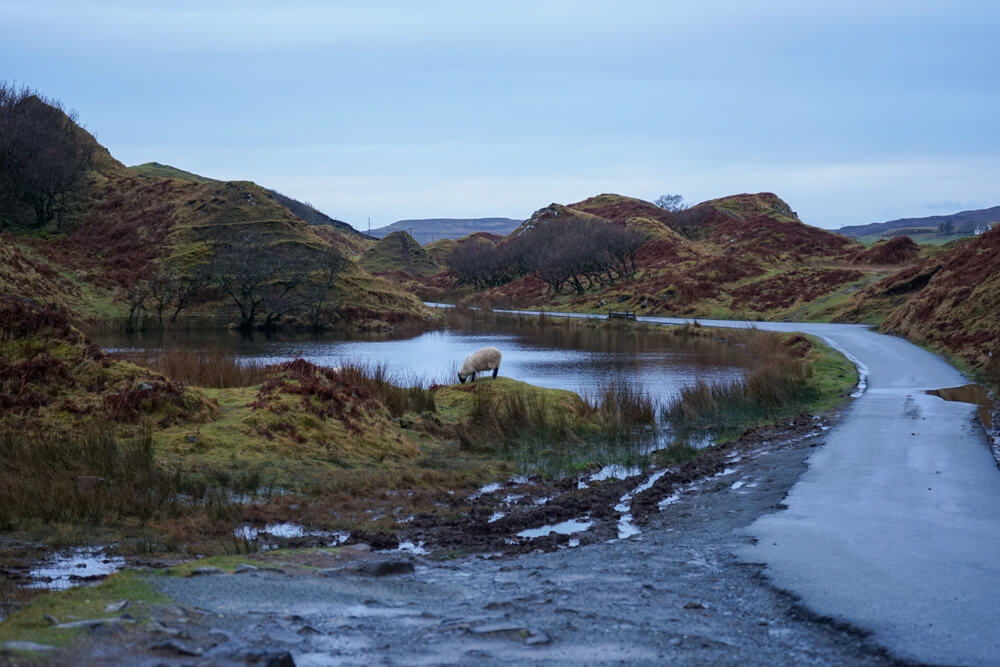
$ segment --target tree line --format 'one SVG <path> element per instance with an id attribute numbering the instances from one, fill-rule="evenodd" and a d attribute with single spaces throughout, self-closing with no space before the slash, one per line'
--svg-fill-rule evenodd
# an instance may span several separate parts
<path id="1" fill-rule="evenodd" d="M 93 145 L 88 136 L 77 125 L 77 116 L 75 112 L 65 110 L 59 101 L 46 98 L 28 87 L 18 87 L 0 80 L 0 221 L 17 226 L 41 228 L 53 223 L 60 228 L 75 196 L 86 188 L 88 175 L 93 163 Z"/>
<path id="2" fill-rule="evenodd" d="M 231 303 L 240 330 L 248 332 L 258 328 L 269 330 L 277 329 L 285 318 L 294 317 L 314 330 L 320 330 L 336 321 L 341 298 L 335 284 L 338 277 L 350 262 L 332 246 L 317 247 L 293 242 L 272 242 L 259 232 L 247 232 L 230 239 L 217 241 L 208 262 L 186 267 L 164 261 L 149 277 L 134 281 L 122 290 L 121 297 L 129 309 L 127 329 L 137 329 L 144 312 L 154 314 L 160 328 L 166 318 L 174 324 L 181 312 L 196 304 L 223 299 Z"/>
<path id="3" fill-rule="evenodd" d="M 550 217 L 497 245 L 471 240 L 458 245 L 447 258 L 447 265 L 455 274 L 460 284 L 468 284 L 482 289 L 499 286 L 526 275 L 537 275 L 558 293 L 568 288 L 580 295 L 590 288 L 612 285 L 617 281 L 632 278 L 636 272 L 636 254 L 644 239 L 641 234 L 630 228 L 601 220 L 560 217 Z"/>

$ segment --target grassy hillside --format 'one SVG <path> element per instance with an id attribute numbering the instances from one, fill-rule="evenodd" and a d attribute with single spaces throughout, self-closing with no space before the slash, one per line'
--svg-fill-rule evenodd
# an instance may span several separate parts
<path id="1" fill-rule="evenodd" d="M 582 294 L 568 291 L 556 294 L 535 276 L 525 276 L 486 292 L 465 295 L 478 302 L 512 306 L 591 310 L 610 308 L 630 309 L 649 314 L 726 317 L 779 318 L 800 312 L 807 304 L 857 289 L 876 275 L 886 275 L 891 269 L 874 266 L 869 256 L 856 261 L 855 256 L 866 251 L 863 246 L 840 235 L 803 224 L 787 204 L 771 193 L 736 195 L 706 202 L 676 214 L 635 198 L 604 194 L 569 205 L 553 204 L 537 211 L 512 236 L 553 220 L 589 223 L 597 220 L 634 229 L 645 238 L 636 255 L 638 270 L 633 279 L 599 286 Z M 419 281 L 429 287 L 442 281 L 440 276 Z"/>
<path id="2" fill-rule="evenodd" d="M 221 182 L 155 162 L 125 168 L 88 134 L 58 110 L 50 110 L 53 127 L 74 137 L 74 145 L 92 153 L 89 172 L 57 226 L 19 225 L 0 250 L 0 294 L 24 296 L 68 310 L 78 317 L 96 321 L 127 317 L 130 326 L 188 320 L 216 326 L 223 324 L 321 326 L 344 324 L 371 327 L 424 317 L 424 309 L 417 299 L 388 281 L 370 277 L 353 259 L 371 247 L 372 241 L 327 217 L 322 225 L 310 226 L 291 209 L 314 217 L 321 214 L 306 205 L 249 182 Z M 0 210 L 0 219 L 29 220 L 21 210 Z M 334 268 L 333 257 L 343 257 Z"/>
<path id="3" fill-rule="evenodd" d="M 404 231 L 398 231 L 385 236 L 359 258 L 359 264 L 368 271 L 372 273 L 383 273 L 395 271 L 399 271 L 411 277 L 433 275 L 439 273 L 443 267 L 431 257 L 414 238 Z"/>
<path id="4" fill-rule="evenodd" d="M 1000 228 L 977 237 L 970 238 L 887 277 L 855 295 L 843 308 L 842 319 L 880 322 L 882 330 L 901 335 L 959 358 L 971 367 L 982 369 L 994 386 L 1000 386 Z"/>
<path id="5" fill-rule="evenodd" d="M 172 178 L 178 180 L 197 182 L 208 182 L 216 180 L 205 177 L 168 165 L 163 164 L 156 162 L 149 162 L 138 165 L 128 166 L 128 171 L 138 176 L 157 178 Z"/>

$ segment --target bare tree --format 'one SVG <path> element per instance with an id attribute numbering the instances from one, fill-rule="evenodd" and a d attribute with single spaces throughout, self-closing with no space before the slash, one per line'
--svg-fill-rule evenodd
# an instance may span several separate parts
<path id="1" fill-rule="evenodd" d="M 654 203 L 659 207 L 668 211 L 675 212 L 685 210 L 687 207 L 681 195 L 675 194 L 665 194 L 657 198 Z"/>
<path id="2" fill-rule="evenodd" d="M 249 231 L 229 241 L 218 241 L 214 249 L 211 270 L 212 282 L 231 299 L 239 312 L 239 330 L 251 331 L 259 320 L 265 329 L 272 329 L 279 325 L 283 317 L 299 307 L 303 301 L 296 289 L 304 284 L 316 265 L 317 250 L 300 244 L 290 243 L 271 243 L 261 231 Z"/>
<path id="3" fill-rule="evenodd" d="M 143 281 L 138 281 L 130 284 L 123 289 L 122 297 L 129 309 L 128 319 L 126 325 L 126 331 L 131 332 L 140 328 L 141 316 L 142 311 L 145 310 L 145 302 L 149 294 L 149 288 L 147 283 Z"/>
<path id="4" fill-rule="evenodd" d="M 350 262 L 332 247 L 316 250 L 316 263 L 318 267 L 310 275 L 308 280 L 304 282 L 301 288 L 305 317 L 314 331 L 320 331 L 336 318 L 336 309 L 339 304 L 341 296 L 336 287 L 337 279 Z"/>
<path id="5" fill-rule="evenodd" d="M 449 267 L 456 273 L 459 282 L 487 288 L 503 284 L 520 275 L 535 274 L 559 293 L 569 284 L 579 295 L 596 286 L 603 286 L 634 277 L 636 270 L 636 255 L 644 239 L 640 233 L 623 226 L 601 220 L 557 217 L 536 224 L 509 241 L 496 246 L 469 243 L 457 247 L 448 258 Z"/>
<path id="6" fill-rule="evenodd" d="M 54 221 L 60 226 L 72 198 L 85 187 L 87 174 L 92 165 L 92 148 L 83 131 L 76 125 L 77 113 L 65 111 L 59 101 L 46 98 L 26 87 L 19 88 L 0 81 L 0 194 L 5 200 L 4 207 L 15 221 L 23 221 L 18 206 L 30 211 L 34 226 L 44 226 Z"/>

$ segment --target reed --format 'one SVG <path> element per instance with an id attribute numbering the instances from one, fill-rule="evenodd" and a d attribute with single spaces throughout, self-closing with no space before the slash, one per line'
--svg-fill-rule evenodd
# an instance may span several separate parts
<path id="1" fill-rule="evenodd" d="M 235 509 L 231 491 L 236 480 L 226 480 L 225 487 L 218 481 L 164 469 L 155 462 L 151 435 L 147 432 L 133 438 L 118 438 L 110 429 L 96 425 L 71 433 L 28 433 L 9 425 L 0 429 L 0 526 L 8 528 L 23 520 L 99 524 L 129 519 L 145 520 L 176 517 L 193 511 L 206 512 L 218 519 L 233 517 Z"/>
<path id="2" fill-rule="evenodd" d="M 403 377 L 394 375 L 388 371 L 384 364 L 348 363 L 340 368 L 339 373 L 342 380 L 351 384 L 363 387 L 389 410 L 390 414 L 396 417 L 400 417 L 408 412 L 420 414 L 437 411 L 434 394 L 430 389 L 430 382 L 417 376 Z"/>
<path id="3" fill-rule="evenodd" d="M 743 336 L 743 342 L 758 359 L 757 366 L 749 376 L 743 379 L 711 385 L 702 381 L 681 390 L 680 397 L 662 410 L 663 419 L 678 433 L 702 430 L 718 433 L 730 432 L 755 423 L 772 420 L 807 409 L 810 403 L 817 400 L 819 392 L 810 382 L 808 366 L 783 345 L 780 338 L 751 332 Z"/>
<path id="4" fill-rule="evenodd" d="M 117 353 L 115 356 L 166 375 L 171 378 L 189 385 L 208 388 L 229 388 L 244 387 L 259 384 L 265 380 L 269 372 L 267 367 L 242 361 L 230 352 L 221 349 L 211 350 L 200 350 L 191 348 L 172 347 L 168 348 L 123 352 Z"/>
<path id="5" fill-rule="evenodd" d="M 626 431 L 642 425 L 652 425 L 656 423 L 658 410 L 657 402 L 647 390 L 620 380 L 611 380 L 596 395 L 584 398 L 589 406 L 607 428 L 619 431 Z"/>

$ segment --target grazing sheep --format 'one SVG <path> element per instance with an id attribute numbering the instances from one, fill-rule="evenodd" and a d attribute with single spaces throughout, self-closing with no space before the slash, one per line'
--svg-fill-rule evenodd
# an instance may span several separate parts
<path id="1" fill-rule="evenodd" d="M 500 350 L 494 347 L 485 347 L 468 356 L 464 361 L 458 375 L 459 382 L 463 384 L 467 377 L 471 376 L 471 380 L 475 382 L 475 376 L 477 372 L 493 370 L 493 377 L 496 378 L 501 360 L 501 354 Z"/>

